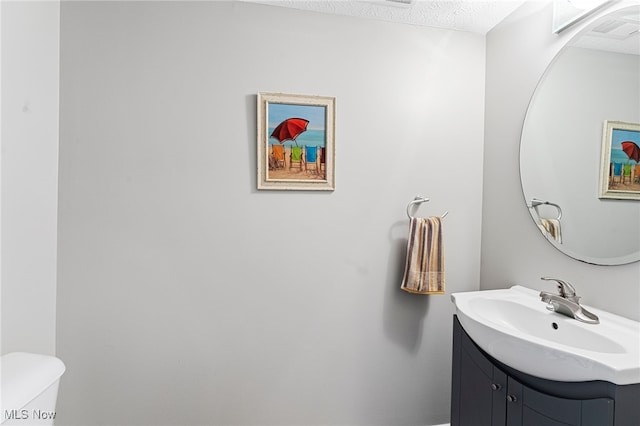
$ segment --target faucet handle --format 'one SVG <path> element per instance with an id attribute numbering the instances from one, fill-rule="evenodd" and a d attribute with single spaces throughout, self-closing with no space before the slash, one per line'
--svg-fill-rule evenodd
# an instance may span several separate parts
<path id="1" fill-rule="evenodd" d="M 565 281 L 556 278 L 546 277 L 541 277 L 541 280 L 550 281 L 556 281 L 558 290 L 560 296 L 567 299 L 577 303 L 579 298 L 576 294 L 575 288 L 569 283 Z"/>

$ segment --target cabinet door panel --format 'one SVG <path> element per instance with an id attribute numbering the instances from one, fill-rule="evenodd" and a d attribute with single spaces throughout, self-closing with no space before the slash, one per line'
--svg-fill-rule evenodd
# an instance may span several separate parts
<path id="1" fill-rule="evenodd" d="M 523 406 L 522 413 L 522 426 L 568 426 L 568 424 L 554 420 L 542 415 L 526 406 Z M 575 426 L 572 422 L 571 426 Z"/>
<path id="2" fill-rule="evenodd" d="M 522 386 L 522 426 L 608 426 L 613 425 L 613 400 L 607 398 L 580 400 L 561 398 L 538 392 L 526 386 Z"/>
<path id="3" fill-rule="evenodd" d="M 531 410 L 540 414 L 547 418 L 557 420 L 559 424 L 576 425 L 580 425 L 581 417 L 581 401 L 569 399 L 560 398 L 541 393 L 525 386 L 523 388 L 523 405 Z M 550 425 L 554 425 L 554 423 L 547 423 Z M 531 423 L 531 425 L 536 425 L 536 423 Z"/>
<path id="4" fill-rule="evenodd" d="M 586 400 L 582 402 L 581 419 L 582 419 L 581 426 L 612 426 L 614 423 L 614 400 L 607 398 L 601 398 L 597 399 Z M 636 418 L 636 422 L 632 422 L 638 425 L 637 421 L 640 419 Z M 620 421 L 620 425 L 624 425 L 624 421 Z"/>
<path id="5" fill-rule="evenodd" d="M 464 379 L 460 391 L 460 426 L 492 426 L 491 419 L 492 393 L 491 388 L 491 378 L 486 376 L 482 370 L 473 361 L 466 351 L 462 349 L 461 358 L 461 375 Z"/>
<path id="6" fill-rule="evenodd" d="M 494 368 L 493 373 L 492 388 L 493 392 L 492 397 L 492 426 L 503 426 L 506 424 L 507 386 L 508 386 L 507 379 L 507 375 L 498 368 Z"/>
<path id="7" fill-rule="evenodd" d="M 511 377 L 508 377 L 507 400 L 507 419 L 506 426 L 522 426 L 522 420 L 523 416 L 522 409 L 522 390 L 523 386 L 516 380 Z"/>

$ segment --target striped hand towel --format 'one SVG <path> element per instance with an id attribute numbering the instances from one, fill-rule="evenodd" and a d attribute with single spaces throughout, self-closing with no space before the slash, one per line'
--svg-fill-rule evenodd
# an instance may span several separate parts
<path id="1" fill-rule="evenodd" d="M 543 231 L 559 243 L 562 244 L 562 240 L 560 220 L 556 219 L 549 219 L 541 218 L 540 221 Z"/>
<path id="2" fill-rule="evenodd" d="M 443 294 L 445 290 L 444 255 L 441 221 L 441 217 L 417 218 L 411 218 L 404 275 L 402 281 L 401 289 L 411 293 L 424 294 Z"/>

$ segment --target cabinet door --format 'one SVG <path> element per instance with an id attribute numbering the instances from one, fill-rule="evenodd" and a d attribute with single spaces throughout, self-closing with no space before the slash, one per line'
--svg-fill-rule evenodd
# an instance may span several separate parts
<path id="1" fill-rule="evenodd" d="M 507 394 L 507 426 L 613 426 L 613 400 L 606 398 L 583 400 L 565 399 L 538 392 L 519 383 L 509 376 Z"/>
<path id="2" fill-rule="evenodd" d="M 452 391 L 452 409 L 451 426 L 505 426 L 507 376 L 487 359 L 464 332 L 460 333 L 461 329 L 457 323 L 454 327 L 454 360 Z"/>
<path id="3" fill-rule="evenodd" d="M 459 426 L 492 426 L 492 392 L 491 387 L 492 381 L 492 377 L 485 374 L 483 370 L 476 365 L 468 353 L 463 350 L 461 356 L 461 374 L 460 405 L 460 421 Z"/>

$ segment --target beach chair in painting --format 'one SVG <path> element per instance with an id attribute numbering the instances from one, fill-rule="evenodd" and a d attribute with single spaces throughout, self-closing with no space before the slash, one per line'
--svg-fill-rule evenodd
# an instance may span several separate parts
<path id="1" fill-rule="evenodd" d="M 303 165 L 303 156 L 302 147 L 293 145 L 291 148 L 290 158 L 289 169 L 295 168 L 299 168 L 301 172 L 302 171 Z"/>
<path id="2" fill-rule="evenodd" d="M 640 183 L 640 164 L 637 164 L 634 169 L 634 183 Z"/>
<path id="3" fill-rule="evenodd" d="M 304 155 L 305 171 L 309 171 L 312 167 L 317 175 L 319 171 L 317 161 L 318 163 L 317 153 L 318 151 L 317 146 L 304 146 Z"/>
<path id="4" fill-rule="evenodd" d="M 611 187 L 615 186 L 619 183 L 621 183 L 622 177 L 622 163 L 610 163 L 610 177 L 609 182 Z"/>
<path id="5" fill-rule="evenodd" d="M 270 161 L 269 165 L 270 169 L 277 169 L 285 167 L 285 150 L 283 145 L 276 144 L 272 145 L 271 144 L 272 150 L 270 157 Z"/>
<path id="6" fill-rule="evenodd" d="M 319 170 L 321 175 L 326 178 L 326 147 L 320 147 L 319 150 Z"/>
<path id="7" fill-rule="evenodd" d="M 622 182 L 624 185 L 628 181 L 629 184 L 633 183 L 632 168 L 630 164 L 624 164 L 622 168 Z"/>

